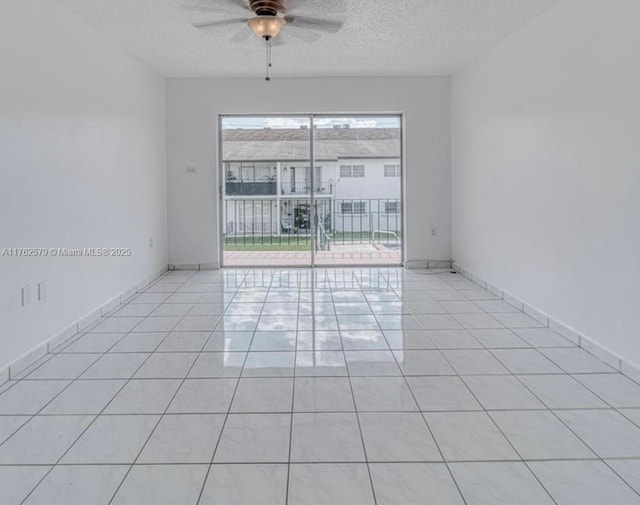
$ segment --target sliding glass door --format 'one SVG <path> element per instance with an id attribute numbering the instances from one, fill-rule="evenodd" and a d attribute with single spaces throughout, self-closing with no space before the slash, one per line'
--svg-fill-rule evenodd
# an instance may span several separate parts
<path id="1" fill-rule="evenodd" d="M 221 236 L 223 265 L 229 267 L 375 265 L 398 265 L 402 263 L 402 199 L 401 116 L 367 116 L 291 115 L 287 116 L 224 116 L 220 118 Z"/>

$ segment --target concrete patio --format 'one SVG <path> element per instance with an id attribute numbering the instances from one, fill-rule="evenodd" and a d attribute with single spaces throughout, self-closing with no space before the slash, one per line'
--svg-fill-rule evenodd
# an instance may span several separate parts
<path id="1" fill-rule="evenodd" d="M 315 265 L 328 265 L 332 266 L 353 265 L 401 265 L 401 250 L 392 250 L 384 248 L 378 249 L 371 245 L 361 245 L 336 246 L 330 251 L 319 251 L 315 253 Z M 224 251 L 224 266 L 229 267 L 244 266 L 257 266 L 261 267 L 276 266 L 306 266 L 310 264 L 311 258 L 310 252 L 302 251 Z"/>

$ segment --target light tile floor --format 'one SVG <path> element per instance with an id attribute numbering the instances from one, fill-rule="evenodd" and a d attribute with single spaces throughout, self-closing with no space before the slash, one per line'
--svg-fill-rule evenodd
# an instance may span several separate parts
<path id="1" fill-rule="evenodd" d="M 394 268 L 352 269 L 181 271 L 171 272 L 85 332 L 0 389 L 0 498 L 2 505 L 22 504 L 249 505 L 344 505 L 551 504 L 563 505 L 640 504 L 640 386 L 526 315 L 458 275 L 443 271 L 408 271 Z"/>

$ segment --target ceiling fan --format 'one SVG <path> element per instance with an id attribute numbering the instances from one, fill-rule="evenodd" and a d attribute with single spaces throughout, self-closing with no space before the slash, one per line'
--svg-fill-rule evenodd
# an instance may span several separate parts
<path id="1" fill-rule="evenodd" d="M 226 0 L 216 1 L 216 5 L 209 5 L 201 3 L 196 5 L 183 5 L 183 9 L 199 12 L 216 13 L 231 15 L 235 14 L 243 16 L 202 23 L 194 23 L 193 26 L 200 29 L 209 29 L 242 23 L 247 25 L 254 33 L 265 41 L 267 70 L 266 81 L 270 80 L 269 71 L 271 64 L 271 48 L 274 44 L 272 39 L 277 38 L 283 28 L 288 35 L 308 43 L 313 42 L 319 38 L 322 33 L 335 33 L 341 29 L 343 25 L 342 15 L 346 7 L 345 0 Z M 237 42 L 246 38 L 251 32 L 245 29 L 232 38 L 230 42 Z M 309 13 L 313 16 L 304 15 Z"/>

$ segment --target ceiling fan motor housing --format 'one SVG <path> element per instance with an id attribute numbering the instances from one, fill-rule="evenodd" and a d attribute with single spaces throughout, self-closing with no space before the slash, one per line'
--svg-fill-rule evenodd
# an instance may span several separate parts
<path id="1" fill-rule="evenodd" d="M 282 0 L 250 0 L 250 6 L 256 15 L 261 16 L 277 16 L 278 12 L 283 9 Z"/>

